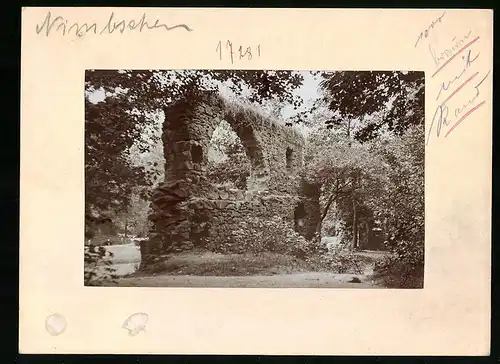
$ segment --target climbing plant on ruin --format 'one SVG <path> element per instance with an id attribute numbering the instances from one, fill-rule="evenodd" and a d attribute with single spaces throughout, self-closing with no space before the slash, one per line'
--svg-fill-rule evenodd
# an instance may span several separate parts
<path id="1" fill-rule="evenodd" d="M 281 250 L 277 241 L 287 244 L 298 256 L 310 250 L 304 238 L 310 235 L 311 226 L 317 218 L 316 210 L 317 198 L 303 193 L 299 176 L 305 143 L 305 137 L 292 128 L 277 124 L 250 108 L 235 105 L 219 96 L 206 92 L 194 99 L 188 98 L 177 101 L 165 109 L 165 121 L 163 125 L 163 137 L 166 162 L 165 179 L 152 193 L 152 212 L 149 217 L 152 227 L 149 240 L 141 248 L 143 268 L 152 265 L 163 256 L 195 248 L 227 252 L 240 252 L 250 247 L 258 252 Z M 234 131 L 234 135 L 218 145 L 222 152 L 244 156 L 249 159 L 250 175 L 246 184 L 223 184 L 228 177 L 241 175 L 245 170 L 232 169 L 232 173 L 221 174 L 223 181 L 214 180 L 210 174 L 210 151 L 214 134 L 223 119 Z M 262 240 L 262 230 L 271 219 L 275 222 L 269 227 L 276 232 L 271 240 L 266 239 L 267 243 Z M 297 217 L 296 210 L 301 205 L 304 212 Z"/>

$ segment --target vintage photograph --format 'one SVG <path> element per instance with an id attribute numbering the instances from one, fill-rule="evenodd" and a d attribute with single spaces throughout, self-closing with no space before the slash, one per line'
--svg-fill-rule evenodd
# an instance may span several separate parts
<path id="1" fill-rule="evenodd" d="M 424 72 L 406 71 L 238 70 L 95 70 L 85 72 L 85 213 L 84 286 L 287 288 L 424 288 L 424 172 L 425 150 L 424 115 Z"/>

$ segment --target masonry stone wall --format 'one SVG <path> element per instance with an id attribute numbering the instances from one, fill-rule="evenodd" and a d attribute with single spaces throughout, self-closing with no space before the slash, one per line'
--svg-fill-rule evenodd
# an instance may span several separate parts
<path id="1" fill-rule="evenodd" d="M 255 112 L 236 105 L 232 105 L 210 92 L 192 95 L 164 109 L 165 117 L 162 137 L 164 146 L 165 163 L 165 180 L 154 192 L 152 198 L 153 213 L 149 216 L 153 226 L 148 242 L 141 247 L 143 264 L 148 264 L 154 257 L 196 247 L 213 248 L 221 245 L 233 247 L 235 251 L 253 238 L 252 233 L 259 229 L 259 224 L 270 220 L 282 222 L 283 228 L 298 232 L 308 239 L 312 239 L 319 216 L 319 191 L 313 187 L 304 185 L 299 175 L 303 162 L 305 139 L 291 128 L 276 124 Z M 246 190 L 233 189 L 212 185 L 207 177 L 208 149 L 213 132 L 222 120 L 227 120 L 240 139 L 251 162 L 251 170 Z"/>

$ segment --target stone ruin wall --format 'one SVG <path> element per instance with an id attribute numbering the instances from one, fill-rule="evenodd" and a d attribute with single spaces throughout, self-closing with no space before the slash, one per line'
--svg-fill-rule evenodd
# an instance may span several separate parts
<path id="1" fill-rule="evenodd" d="M 287 228 L 298 232 L 308 239 L 312 239 L 319 216 L 319 191 L 303 184 L 298 173 L 302 169 L 305 139 L 291 128 L 275 124 L 248 110 L 232 106 L 228 107 L 222 99 L 215 95 L 207 93 L 184 99 L 164 109 L 165 117 L 162 135 L 165 159 L 165 181 L 153 192 L 152 201 L 153 212 L 150 216 L 153 225 L 149 240 L 141 249 L 143 264 L 147 264 L 151 259 L 171 252 L 200 247 L 214 247 L 223 244 L 230 244 L 236 247 L 252 239 L 251 232 L 259 227 L 248 226 L 255 218 L 267 220 L 279 218 Z M 226 120 L 239 137 L 251 162 L 251 171 L 246 190 L 233 189 L 212 185 L 207 177 L 208 149 L 213 132 L 222 120 Z M 249 228 L 246 234 L 234 234 L 245 226 Z"/>

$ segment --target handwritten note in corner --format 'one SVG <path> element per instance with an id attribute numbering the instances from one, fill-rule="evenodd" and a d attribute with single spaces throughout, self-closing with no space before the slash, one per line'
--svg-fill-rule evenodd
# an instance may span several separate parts
<path id="1" fill-rule="evenodd" d="M 424 52 L 431 58 L 433 65 L 431 78 L 438 81 L 439 89 L 431 89 L 431 100 L 437 104 L 433 111 L 431 121 L 426 138 L 426 145 L 433 138 L 446 138 L 463 122 L 487 102 L 487 97 L 483 91 L 484 81 L 491 75 L 491 69 L 481 69 L 478 61 L 482 55 L 478 49 L 482 38 L 472 30 L 465 27 L 461 30 L 455 31 L 452 36 L 448 35 L 446 26 L 447 22 L 452 15 L 445 11 L 435 18 L 429 24 L 418 36 L 414 47 Z"/>
<path id="2" fill-rule="evenodd" d="M 63 36 L 72 36 L 81 38 L 89 34 L 99 35 L 110 34 L 122 34 L 125 32 L 139 32 L 155 30 L 160 30 L 169 31 L 180 28 L 190 32 L 194 30 L 186 24 L 167 25 L 158 18 L 153 22 L 143 11 L 142 16 L 132 19 L 126 19 L 120 18 L 113 12 L 110 13 L 106 22 L 101 23 L 89 20 L 84 22 L 78 22 L 73 19 L 68 19 L 48 11 L 45 15 L 41 22 L 35 25 L 36 34 L 41 35 L 45 35 L 46 37 L 58 35 Z"/>

